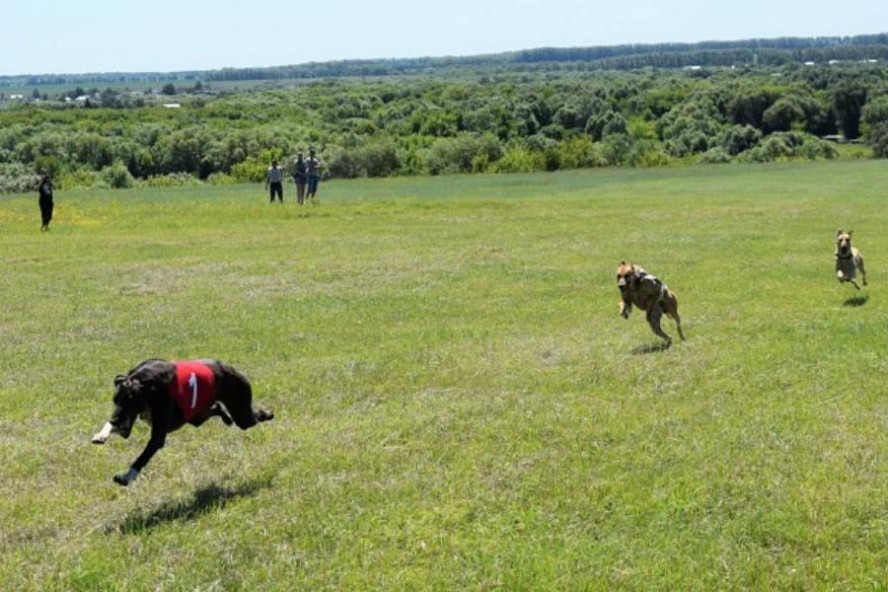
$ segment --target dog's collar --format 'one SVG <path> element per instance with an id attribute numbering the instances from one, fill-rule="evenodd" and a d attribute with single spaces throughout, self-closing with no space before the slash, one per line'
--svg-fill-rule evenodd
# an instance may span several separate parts
<path id="1" fill-rule="evenodd" d="M 836 258 L 841 259 L 852 259 L 853 257 L 853 253 L 846 255 L 848 256 L 843 256 L 837 253 L 836 254 Z"/>

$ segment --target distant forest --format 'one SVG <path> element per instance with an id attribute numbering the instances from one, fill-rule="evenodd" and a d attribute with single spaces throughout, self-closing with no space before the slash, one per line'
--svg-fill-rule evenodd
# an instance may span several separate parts
<path id="1" fill-rule="evenodd" d="M 733 66 L 779 66 L 792 63 L 840 61 L 888 60 L 888 33 L 845 37 L 787 38 L 690 43 L 634 44 L 610 46 L 564 48 L 541 48 L 505 53 L 459 57 L 432 57 L 401 59 L 348 60 L 257 68 L 225 68 L 220 70 L 141 73 L 46 74 L 19 76 L 0 76 L 0 88 L 48 85 L 94 85 L 188 81 L 212 82 L 412 75 L 461 70 L 539 71 L 559 64 L 560 68 L 572 70 L 626 70 L 644 68 L 667 68 Z"/>
<path id="2" fill-rule="evenodd" d="M 610 166 L 648 167 L 670 165 L 888 156 L 888 34 L 850 38 L 757 40 L 734 43 L 675 44 L 576 49 L 541 49 L 488 56 L 340 62 L 273 68 L 166 74 L 109 74 L 0 80 L 0 193 L 31 190 L 37 173 L 52 173 L 59 188 L 157 186 L 261 182 L 272 157 L 290 164 L 297 151 L 317 147 L 329 178 L 527 172 Z M 1 86 L 40 81 L 24 95 Z"/>

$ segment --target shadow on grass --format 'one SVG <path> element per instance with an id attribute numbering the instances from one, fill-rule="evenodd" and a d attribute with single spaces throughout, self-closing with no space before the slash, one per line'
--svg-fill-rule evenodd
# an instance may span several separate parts
<path id="1" fill-rule="evenodd" d="M 223 508 L 230 500 L 252 496 L 261 490 L 271 486 L 271 478 L 267 477 L 249 481 L 232 488 L 218 485 L 214 483 L 197 489 L 191 498 L 175 501 L 169 501 L 152 510 L 147 511 L 140 509 L 131 512 L 122 519 L 106 526 L 105 533 L 138 534 L 149 531 L 158 526 L 175 521 L 184 522 L 195 520 L 200 517 Z"/>
<path id="2" fill-rule="evenodd" d="M 653 344 L 634 348 L 631 353 L 634 355 L 641 355 L 665 352 L 671 347 L 672 343 L 663 341 Z"/>
<path id="3" fill-rule="evenodd" d="M 857 296 L 847 299 L 843 304 L 848 307 L 858 307 L 863 306 L 868 303 L 869 298 L 868 294 L 863 296 Z"/>

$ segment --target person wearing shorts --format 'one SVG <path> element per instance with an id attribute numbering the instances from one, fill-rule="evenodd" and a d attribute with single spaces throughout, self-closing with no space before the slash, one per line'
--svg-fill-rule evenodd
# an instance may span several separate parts
<path id="1" fill-rule="evenodd" d="M 316 156 L 315 148 L 309 148 L 309 157 L 306 162 L 307 164 L 307 195 L 309 199 L 314 198 L 317 192 L 320 176 L 320 170 L 322 166 L 321 162 Z"/>
<path id="2" fill-rule="evenodd" d="M 297 201 L 299 205 L 303 205 L 305 201 L 305 197 L 307 180 L 307 163 L 304 159 L 303 151 L 298 151 L 296 160 L 294 162 L 294 180 L 297 190 Z"/>

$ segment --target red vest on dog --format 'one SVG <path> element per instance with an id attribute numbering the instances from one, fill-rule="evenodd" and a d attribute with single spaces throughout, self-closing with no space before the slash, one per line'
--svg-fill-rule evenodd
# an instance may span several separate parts
<path id="1" fill-rule="evenodd" d="M 170 394 L 178 404 L 182 411 L 185 421 L 190 423 L 209 408 L 214 403 L 214 375 L 212 369 L 199 362 L 185 361 L 187 362 L 175 362 L 176 370 L 176 378 L 170 385 Z"/>

